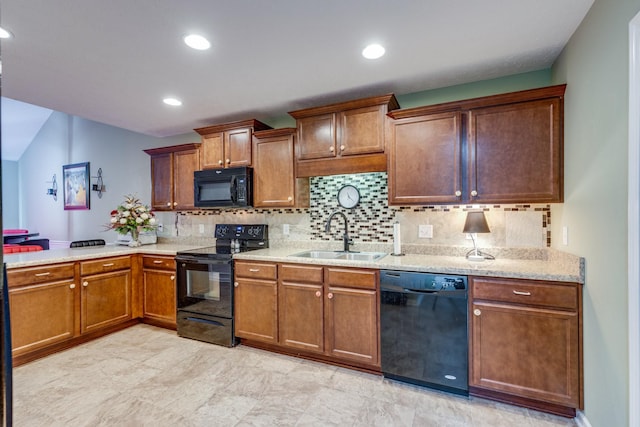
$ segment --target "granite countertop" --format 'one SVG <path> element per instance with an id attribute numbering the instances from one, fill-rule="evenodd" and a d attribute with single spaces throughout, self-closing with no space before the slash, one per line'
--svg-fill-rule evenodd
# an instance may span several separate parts
<path id="1" fill-rule="evenodd" d="M 551 249 L 495 249 L 496 259 L 479 262 L 467 261 L 464 255 L 469 248 L 442 247 L 422 245 L 405 245 L 406 254 L 402 256 L 387 255 L 373 262 L 345 260 L 315 259 L 290 256 L 311 249 L 338 250 L 335 245 L 328 245 L 321 242 L 270 242 L 271 248 L 235 254 L 233 259 L 275 262 L 281 262 L 399 270 L 423 272 L 513 278 L 584 283 L 584 258 Z M 186 243 L 171 241 L 173 242 L 139 246 L 134 248 L 111 244 L 97 247 L 65 248 L 3 255 L 8 269 L 64 262 L 69 262 L 139 253 L 146 254 L 175 256 L 177 252 L 212 245 L 199 242 Z M 391 248 L 386 245 L 367 245 L 361 244 L 354 250 L 363 251 L 390 252 Z"/>
<path id="2" fill-rule="evenodd" d="M 428 253 L 408 253 L 403 256 L 394 256 L 390 254 L 374 262 L 307 258 L 291 256 L 304 250 L 291 246 L 286 247 L 282 246 L 235 254 L 233 259 L 246 260 L 297 263 L 400 270 L 422 272 L 483 276 L 569 282 L 584 284 L 584 258 L 549 249 L 534 250 L 529 253 L 522 251 L 516 254 L 525 257 L 518 258 L 496 257 L 496 259 L 479 262 L 468 261 L 463 254 L 445 250 L 440 253 L 432 250 Z"/>
<path id="3" fill-rule="evenodd" d="M 63 248 L 47 250 L 35 252 L 27 252 L 11 254 L 4 254 L 3 259 L 6 264 L 8 269 L 41 265 L 64 262 L 69 262 L 106 257 L 125 255 L 129 255 L 138 253 L 154 255 L 164 255 L 175 256 L 177 252 L 202 247 L 205 245 L 162 243 L 150 245 L 144 245 L 137 247 L 132 247 L 110 244 L 103 246 L 72 248 Z"/>

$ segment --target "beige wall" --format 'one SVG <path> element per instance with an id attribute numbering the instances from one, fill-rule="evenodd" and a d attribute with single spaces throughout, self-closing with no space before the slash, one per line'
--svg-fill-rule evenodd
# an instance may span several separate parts
<path id="1" fill-rule="evenodd" d="M 628 426 L 628 402 L 627 251 L 628 42 L 628 23 L 640 9 L 640 0 L 596 0 L 591 10 L 568 44 L 552 69 L 553 83 L 567 82 L 565 110 L 565 204 L 552 207 L 552 246 L 586 258 L 586 281 L 584 292 L 585 415 L 593 426 Z M 561 245 L 562 226 L 568 227 L 568 246 Z"/>

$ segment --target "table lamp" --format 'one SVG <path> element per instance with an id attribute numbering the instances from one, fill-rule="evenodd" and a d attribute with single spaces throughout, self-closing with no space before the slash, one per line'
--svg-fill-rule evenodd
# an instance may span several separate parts
<path id="1" fill-rule="evenodd" d="M 484 212 L 480 211 L 468 211 L 465 223 L 462 232 L 470 234 L 475 248 L 467 253 L 466 258 L 471 261 L 483 261 L 486 259 L 495 259 L 493 256 L 482 252 L 478 250 L 475 237 L 475 233 L 491 233 L 485 217 Z"/>

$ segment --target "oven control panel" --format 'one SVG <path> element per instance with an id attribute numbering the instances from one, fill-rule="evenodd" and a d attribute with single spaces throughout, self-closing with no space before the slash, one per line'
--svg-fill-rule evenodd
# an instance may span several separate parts
<path id="1" fill-rule="evenodd" d="M 220 239 L 232 239 L 255 240 L 263 240 L 268 238 L 268 225 L 264 224 L 216 224 L 215 231 L 215 238 Z"/>

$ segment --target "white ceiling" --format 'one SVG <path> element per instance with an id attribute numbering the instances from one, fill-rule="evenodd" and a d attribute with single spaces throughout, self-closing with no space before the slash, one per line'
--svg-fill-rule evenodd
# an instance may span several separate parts
<path id="1" fill-rule="evenodd" d="M 397 95 L 547 68 L 551 66 L 591 6 L 594 0 L 274 0 L 270 1 L 250 0 L 0 0 L 1 25 L 15 35 L 12 39 L 2 41 L 2 96 L 150 135 L 167 136 L 188 132 L 194 128 L 253 117 L 265 121 L 296 109 L 393 92 Z M 209 38 L 213 47 L 207 51 L 193 51 L 182 43 L 183 34 L 195 31 Z M 366 60 L 359 54 L 364 46 L 374 41 L 386 46 L 387 54 L 377 61 Z M 164 105 L 161 100 L 169 95 L 183 99 L 184 105 L 178 108 Z"/>

